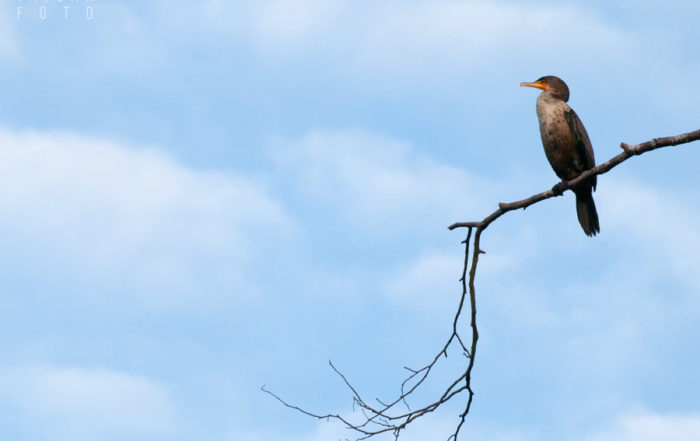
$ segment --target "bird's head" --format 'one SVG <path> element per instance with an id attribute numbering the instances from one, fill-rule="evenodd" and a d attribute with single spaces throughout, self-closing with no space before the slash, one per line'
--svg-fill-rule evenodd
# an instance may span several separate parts
<path id="1" fill-rule="evenodd" d="M 569 98 L 569 89 L 565 82 L 558 77 L 549 75 L 542 77 L 531 83 L 527 82 L 523 82 L 519 85 L 523 86 L 532 87 L 540 89 L 545 93 L 551 94 L 554 97 L 562 100 L 566 102 Z"/>

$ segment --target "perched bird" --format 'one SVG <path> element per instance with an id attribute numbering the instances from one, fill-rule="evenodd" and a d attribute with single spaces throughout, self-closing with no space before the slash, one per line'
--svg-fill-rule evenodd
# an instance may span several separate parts
<path id="1" fill-rule="evenodd" d="M 564 188 L 565 182 L 576 178 L 583 172 L 595 166 L 594 153 L 587 133 L 577 114 L 567 104 L 569 97 L 569 90 L 564 81 L 555 76 L 545 76 L 532 83 L 524 82 L 520 86 L 534 87 L 542 90 L 537 99 L 536 110 L 539 122 L 541 137 L 546 156 L 557 176 L 562 179 L 562 183 L 554 186 L 553 190 L 560 195 Z M 578 219 L 586 235 L 593 236 L 600 232 L 598 216 L 592 195 L 592 191 L 596 188 L 596 176 L 592 176 L 572 189 L 576 196 L 576 204 Z"/>

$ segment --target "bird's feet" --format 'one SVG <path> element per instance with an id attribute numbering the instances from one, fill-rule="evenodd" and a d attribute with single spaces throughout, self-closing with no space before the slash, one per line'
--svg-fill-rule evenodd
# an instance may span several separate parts
<path id="1" fill-rule="evenodd" d="M 562 195 L 564 191 L 568 189 L 568 183 L 566 180 L 562 180 L 562 181 L 558 183 L 552 187 L 552 192 L 553 192 L 555 196 L 560 196 Z"/>

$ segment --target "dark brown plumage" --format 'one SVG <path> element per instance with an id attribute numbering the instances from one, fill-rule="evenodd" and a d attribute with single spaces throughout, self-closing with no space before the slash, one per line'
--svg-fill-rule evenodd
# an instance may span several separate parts
<path id="1" fill-rule="evenodd" d="M 569 90 L 564 81 L 555 76 L 545 76 L 532 83 L 521 83 L 521 86 L 534 87 L 543 90 L 538 97 L 536 107 L 542 141 L 546 156 L 558 177 L 564 181 L 569 181 L 579 176 L 582 172 L 595 166 L 594 154 L 590 140 L 584 127 L 577 115 L 567 104 L 569 97 Z M 598 216 L 592 195 L 592 191 L 596 188 L 596 177 L 594 176 L 572 189 L 576 196 L 576 203 L 578 219 L 585 233 L 589 236 L 595 236 L 600 230 Z"/>

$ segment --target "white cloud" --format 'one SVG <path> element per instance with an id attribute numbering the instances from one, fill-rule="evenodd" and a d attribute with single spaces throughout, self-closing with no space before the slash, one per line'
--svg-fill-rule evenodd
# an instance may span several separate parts
<path id="1" fill-rule="evenodd" d="M 314 428 L 306 433 L 298 435 L 282 434 L 274 434 L 267 431 L 236 433 L 231 437 L 231 441 L 244 439 L 248 441 L 276 440 L 295 441 L 324 441 L 342 439 L 357 439 L 357 433 L 349 431 L 341 424 L 331 419 L 329 422 L 323 421 L 316 423 Z M 402 431 L 399 439 L 406 441 L 439 440 L 446 440 L 452 435 L 458 422 L 459 409 L 453 406 L 450 410 L 441 412 L 441 416 L 430 414 L 415 421 Z M 465 438 L 477 441 L 528 441 L 536 438 L 529 436 L 526 431 L 516 431 L 484 424 L 470 415 L 460 433 L 460 439 Z M 346 416 L 353 413 L 349 411 L 339 413 Z M 454 411 L 454 417 L 446 416 L 450 411 Z"/>
<path id="2" fill-rule="evenodd" d="M 421 312 L 425 318 L 437 315 L 427 313 L 430 311 L 441 317 L 449 316 L 450 309 L 454 309 L 462 287 L 458 282 L 463 266 L 463 259 L 456 250 L 454 254 L 442 253 L 429 253 L 420 257 L 409 265 L 401 268 L 393 274 L 388 283 L 385 291 L 390 300 Z"/>
<path id="3" fill-rule="evenodd" d="M 281 65 L 295 65 L 314 76 L 328 75 L 351 79 L 351 83 L 382 94 L 420 90 L 435 94 L 491 96 L 490 87 L 503 81 L 499 76 L 515 82 L 554 72 L 574 83 L 583 77 L 592 87 L 615 91 L 622 102 L 638 106 L 637 97 L 641 96 L 657 105 L 691 109 L 698 66 L 692 63 L 691 51 L 679 54 L 678 48 L 698 39 L 684 26 L 658 31 L 633 19 L 624 24 L 587 5 L 473 0 L 391 0 L 379 2 L 366 0 L 263 0 L 231 2 L 208 0 L 191 5 L 172 6 L 171 2 L 154 0 L 167 39 L 190 45 L 193 40 L 217 47 L 235 48 L 234 54 L 242 48 L 258 55 L 256 62 L 279 69 Z M 688 16 L 687 8 L 680 4 L 666 13 Z M 637 65 L 644 60 L 654 60 L 641 75 Z M 661 78 L 665 79 L 663 88 L 649 88 L 648 84 L 657 84 Z M 619 13 L 635 16 L 623 7 Z"/>
<path id="4" fill-rule="evenodd" d="M 638 28 L 607 19 L 588 6 L 457 0 L 390 0 L 381 2 L 338 0 L 243 0 L 235 2 L 208 0 L 193 2 L 151 0 L 135 5 L 105 3 L 96 6 L 95 26 L 72 26 L 61 30 L 81 39 L 84 44 L 74 49 L 81 71 L 143 76 L 164 69 L 176 69 L 179 62 L 192 63 L 187 57 L 194 46 L 208 58 L 207 49 L 215 48 L 216 66 L 224 59 L 276 69 L 288 63 L 316 75 L 349 77 L 364 88 L 385 93 L 422 85 L 423 90 L 454 94 L 456 90 L 488 95 L 493 81 L 486 78 L 503 75 L 510 81 L 534 78 L 545 73 L 557 73 L 567 78 L 587 76 L 587 84 L 632 92 L 624 98 L 642 94 L 654 98 L 655 104 L 671 101 L 691 108 L 697 66 L 676 50 L 686 41 L 696 40 L 682 27 L 657 33 L 647 26 Z M 64 47 L 47 47 L 42 59 L 50 59 L 56 71 L 74 72 L 77 65 L 60 63 Z M 28 61 L 34 52 L 31 46 L 41 44 L 36 35 L 28 34 L 22 45 Z M 640 77 L 638 60 L 654 60 Z M 664 88 L 649 89 L 650 80 L 656 84 L 665 77 Z M 2 41 L 13 43 L 12 30 Z M 18 44 L 4 43 L 10 49 Z"/>
<path id="5" fill-rule="evenodd" d="M 272 1 L 256 2 L 256 8 L 253 12 L 251 31 L 257 44 L 269 49 L 286 49 L 315 43 L 320 34 L 329 34 L 343 17 L 342 12 L 347 11 L 349 5 L 345 2 L 321 0 L 292 1 L 286 0 L 270 0 Z"/>
<path id="6" fill-rule="evenodd" d="M 171 50 L 169 39 L 149 19 L 149 15 L 143 10 L 134 9 L 133 5 L 128 6 L 114 2 L 99 2 L 94 5 L 95 17 L 88 27 L 72 25 L 73 31 L 83 44 L 73 50 L 82 57 L 84 67 L 92 71 L 117 73 L 121 75 L 127 73 L 142 78 L 152 69 L 162 66 Z M 59 62 L 55 64 L 72 70 L 76 67 Z M 81 8 L 74 6 L 78 13 L 83 13 Z"/>
<path id="7" fill-rule="evenodd" d="M 324 441 L 340 439 L 342 434 L 346 433 L 342 424 L 334 420 L 317 422 L 313 429 L 305 433 L 297 434 L 293 434 L 288 431 L 281 432 L 270 429 L 241 431 L 242 430 L 235 430 L 226 438 L 231 441 L 245 440 L 248 441 Z M 300 414 L 298 418 L 304 418 Z"/>
<path id="8" fill-rule="evenodd" d="M 435 228 L 445 228 L 453 221 L 462 217 L 465 211 L 479 213 L 487 198 L 488 188 L 484 180 L 455 167 L 438 163 L 405 143 L 390 137 L 363 131 L 313 131 L 296 141 L 284 144 L 275 150 L 274 157 L 283 169 L 292 176 L 293 181 L 304 195 L 333 209 L 356 225 L 368 228 L 382 228 L 389 234 L 391 230 L 399 231 L 425 225 L 426 221 Z"/>
<path id="9" fill-rule="evenodd" d="M 700 435 L 700 414 L 657 414 L 649 412 L 635 412 L 621 415 L 614 419 L 612 424 L 605 428 L 589 435 L 572 434 L 564 439 L 587 441 L 657 441 L 661 440 L 696 441 Z M 460 433 L 460 438 L 466 438 L 478 441 L 520 441 L 563 439 L 552 434 L 552 426 L 536 428 L 529 424 L 512 427 L 505 426 L 502 420 L 498 423 L 488 422 L 472 412 L 468 418 Z M 245 439 L 250 441 L 267 440 L 315 441 L 349 438 L 353 439 L 352 434 L 335 421 L 323 422 L 316 423 L 314 429 L 299 435 L 275 433 L 269 430 L 236 432 L 229 438 L 233 440 Z M 451 418 L 444 411 L 441 416 L 431 415 L 416 421 L 403 431 L 400 438 L 406 441 L 433 439 L 447 439 L 456 429 L 458 408 L 454 407 L 455 417 Z"/>
<path id="10" fill-rule="evenodd" d="M 693 441 L 700 439 L 700 415 L 695 414 L 679 415 L 663 415 L 651 413 L 640 413 L 618 417 L 614 425 L 610 428 L 600 433 L 585 437 L 583 441 L 656 441 L 660 440 Z"/>
<path id="11" fill-rule="evenodd" d="M 640 181 L 626 180 L 611 178 L 605 183 L 615 190 L 601 194 L 600 205 L 612 234 L 623 239 L 628 246 L 636 250 L 636 261 L 641 255 L 648 265 L 642 273 L 668 277 L 670 273 L 675 278 L 693 286 L 696 293 L 700 290 L 700 276 L 696 270 L 700 265 L 700 256 L 695 252 L 700 246 L 700 233 L 696 227 L 700 221 L 700 212 L 693 203 L 689 204 L 687 200 L 697 200 L 700 196 L 690 189 L 679 198 L 679 192 L 661 188 L 654 188 Z"/>
<path id="12" fill-rule="evenodd" d="M 451 250 L 422 252 L 410 263 L 401 267 L 392 273 L 387 283 L 386 292 L 389 298 L 398 303 L 423 311 L 434 309 L 449 313 L 445 308 L 454 309 L 454 302 L 461 290 L 461 286 L 458 281 L 462 273 L 464 261 L 463 248 L 454 246 Z M 478 279 L 481 285 L 504 279 L 502 274 L 511 273 L 539 252 L 540 247 L 531 233 L 527 228 L 514 238 L 491 230 L 487 242 L 489 251 L 481 257 L 478 270 Z M 469 262 L 471 262 L 472 256 L 470 251 Z M 482 250 L 486 246 L 482 242 Z"/>
<path id="13" fill-rule="evenodd" d="M 458 78 L 466 72 L 473 74 L 492 70 L 494 66 L 512 65 L 516 63 L 528 65 L 528 60 L 545 61 L 549 56 L 544 55 L 561 48 L 561 39 L 557 37 L 563 33 L 568 35 L 566 51 L 559 53 L 557 57 L 575 61 L 566 55 L 576 50 L 578 57 L 596 53 L 600 56 L 626 44 L 624 35 L 604 24 L 595 17 L 573 7 L 524 5 L 497 2 L 444 0 L 411 2 L 396 1 L 365 11 L 369 24 L 367 31 L 357 38 L 362 44 L 356 48 L 355 56 L 358 63 L 364 70 L 387 70 L 396 75 L 434 74 L 435 66 L 447 69 L 451 78 Z M 585 34 L 587 40 L 580 39 Z"/>
<path id="14" fill-rule="evenodd" d="M 160 6 L 161 21 L 172 28 L 186 24 L 207 40 L 218 43 L 222 37 L 235 44 L 243 43 L 259 50 L 263 56 L 285 60 L 291 55 L 295 57 L 331 60 L 344 71 L 362 75 L 375 74 L 391 78 L 390 85 L 425 77 L 459 79 L 466 73 L 474 74 L 491 70 L 496 66 L 552 64 L 551 53 L 557 50 L 556 65 L 578 63 L 585 66 L 586 60 L 612 59 L 630 50 L 630 37 L 604 22 L 593 14 L 575 6 L 525 5 L 503 2 L 444 0 L 418 1 L 392 0 L 383 2 L 335 0 L 268 0 L 231 4 L 218 0 L 208 0 L 189 7 Z M 569 36 L 564 43 L 562 32 Z"/>
<path id="15" fill-rule="evenodd" d="M 158 5 L 157 12 L 161 19 L 161 26 L 172 28 L 180 28 L 187 24 L 192 29 L 209 37 L 217 35 L 232 38 L 241 38 L 265 46 L 267 42 L 276 45 L 303 44 L 314 43 L 306 38 L 317 36 L 320 30 L 330 31 L 327 27 L 342 19 L 339 13 L 351 4 L 343 0 L 244 0 L 233 3 L 222 0 L 205 0 L 192 4 L 182 4 L 172 8 L 172 3 L 159 0 L 153 0 L 153 4 Z"/>
<path id="16" fill-rule="evenodd" d="M 74 32 L 86 42 L 77 51 L 83 70 L 98 70 L 143 77 L 150 72 L 173 68 L 194 48 L 208 55 L 207 49 L 215 48 L 216 66 L 224 59 L 277 70 L 284 66 L 303 70 L 305 78 L 328 75 L 347 79 L 365 89 L 386 93 L 417 86 L 432 93 L 450 93 L 490 95 L 489 87 L 503 75 L 513 83 L 548 73 L 556 73 L 574 81 L 585 76 L 587 84 L 625 92 L 620 100 L 633 100 L 638 94 L 650 98 L 658 105 L 670 100 L 691 107 L 697 66 L 678 54 L 679 41 L 696 40 L 682 27 L 656 34 L 647 25 L 640 28 L 606 19 L 588 6 L 457 0 L 391 0 L 382 2 L 338 0 L 263 0 L 176 2 L 161 0 L 150 0 L 139 5 L 101 4 L 97 10 L 97 27 Z M 639 60 L 654 60 L 641 78 L 637 66 Z M 649 89 L 650 80 L 655 84 L 664 77 L 664 88 Z M 64 67 L 73 71 L 75 66 Z"/>
<path id="17" fill-rule="evenodd" d="M 94 369 L 54 366 L 32 367 L 3 368 L 0 383 L 0 395 L 34 422 L 32 431 L 42 432 L 51 439 L 97 439 L 119 435 L 126 437 L 169 434 L 176 429 L 176 417 L 175 410 L 168 393 L 163 387 L 150 379 L 105 369 Z"/>
<path id="18" fill-rule="evenodd" d="M 189 169 L 155 150 L 130 147 L 107 141 L 66 133 L 17 132 L 0 129 L 0 223 L 4 237 L 6 259 L 18 272 L 41 273 L 47 278 L 66 280 L 78 286 L 86 283 L 102 294 L 116 290 L 122 295 L 136 294 L 151 298 L 164 297 L 177 304 L 177 293 L 207 297 L 212 291 L 227 292 L 234 296 L 245 296 L 250 280 L 246 275 L 251 267 L 266 257 L 268 231 L 274 231 L 275 241 L 291 237 L 294 227 L 281 205 L 269 195 L 263 183 L 246 177 Z"/>

